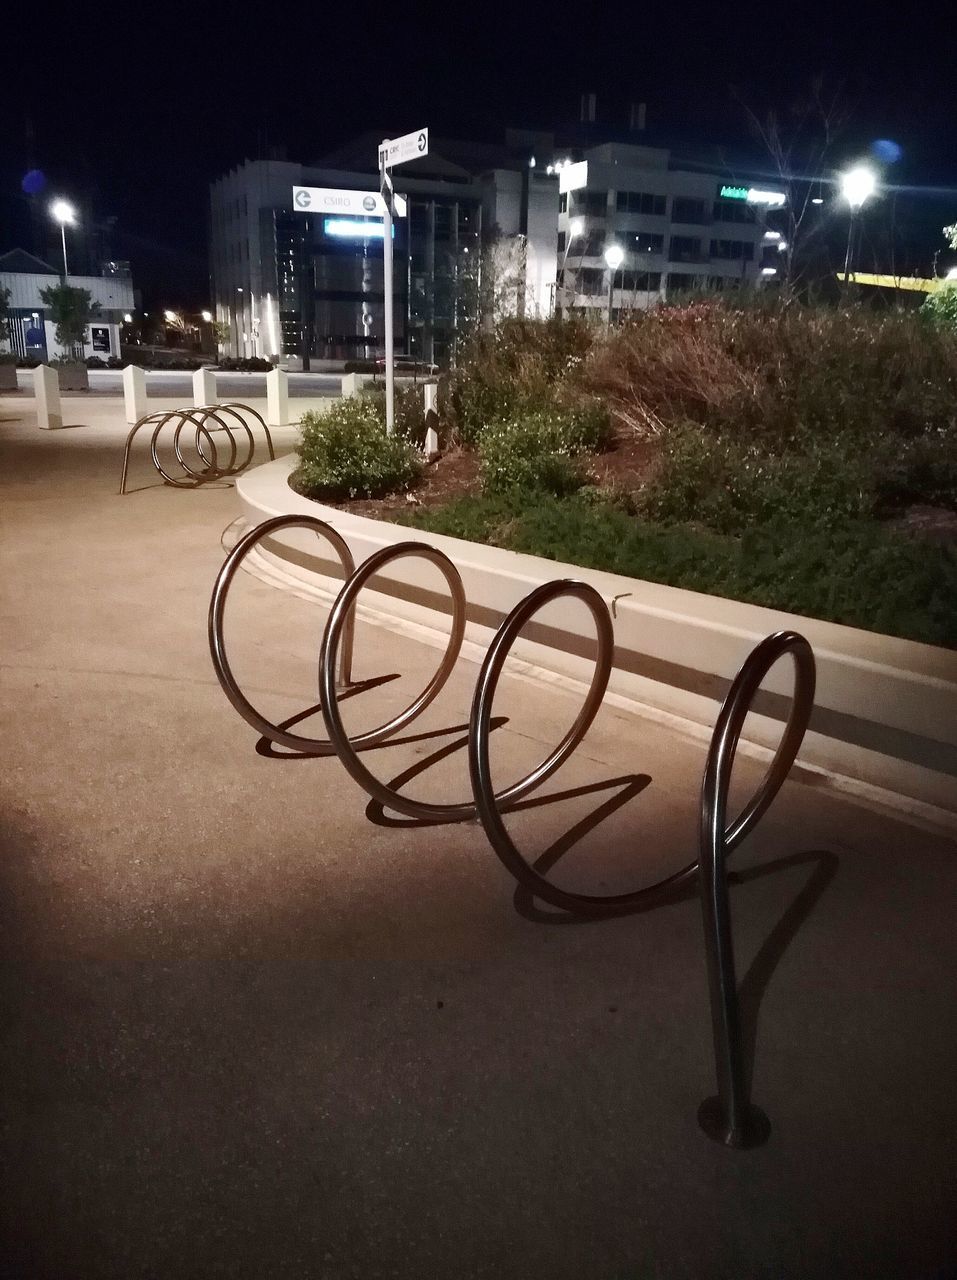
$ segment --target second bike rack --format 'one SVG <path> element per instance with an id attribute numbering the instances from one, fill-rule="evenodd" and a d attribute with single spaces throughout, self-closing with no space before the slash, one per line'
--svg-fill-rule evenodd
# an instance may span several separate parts
<path id="1" fill-rule="evenodd" d="M 250 406 L 237 401 L 209 406 L 163 410 L 142 416 L 130 430 L 125 445 L 119 494 L 125 494 L 132 442 L 137 433 L 146 426 L 154 427 L 150 441 L 150 452 L 153 465 L 166 484 L 176 488 L 195 488 L 202 484 L 239 474 L 254 460 L 255 444 L 249 419 L 263 430 L 270 460 L 276 459 L 270 433 L 261 415 Z M 170 475 L 161 462 L 158 451 L 158 441 L 163 429 L 173 425 L 172 443 L 176 459 L 186 478 L 178 478 Z M 188 426 L 194 428 L 193 446 L 201 463 L 200 470 L 188 462 L 182 451 L 181 435 Z M 229 451 L 228 461 L 221 465 L 214 434 L 224 435 Z M 246 451 L 239 457 L 236 436 L 239 432 Z"/>
<path id="2" fill-rule="evenodd" d="M 566 762 L 586 734 L 601 706 L 613 665 L 613 623 L 607 604 L 592 586 L 569 578 L 542 584 L 516 605 L 497 629 L 480 668 L 469 717 L 468 749 L 472 799 L 448 804 L 427 803 L 403 795 L 377 778 L 360 758 L 362 750 L 382 743 L 421 714 L 439 694 L 455 667 L 465 633 L 466 600 L 461 577 L 453 562 L 439 550 L 422 542 L 399 543 L 374 553 L 357 568 L 347 543 L 331 525 L 312 516 L 277 516 L 247 532 L 228 555 L 216 578 L 209 609 L 208 632 L 213 666 L 226 696 L 242 717 L 267 740 L 297 752 L 337 756 L 354 780 L 379 804 L 409 817 L 443 824 L 478 817 L 495 854 L 518 883 L 537 898 L 563 910 L 592 917 L 622 915 L 671 896 L 698 879 L 701 896 L 718 1093 L 701 1104 L 697 1119 L 710 1138 L 737 1149 L 761 1145 L 771 1133 L 768 1118 L 752 1103 L 742 1035 L 734 959 L 726 860 L 770 807 L 795 761 L 810 719 L 815 693 L 815 661 L 807 639 L 792 631 L 775 632 L 755 647 L 733 680 L 717 718 L 705 765 L 701 792 L 698 858 L 652 885 L 617 895 L 574 893 L 555 886 L 522 855 L 505 828 L 502 812 L 540 786 Z M 264 716 L 243 693 L 230 666 L 224 638 L 224 617 L 229 588 L 245 557 L 267 538 L 292 528 L 310 531 L 327 542 L 339 558 L 345 582 L 332 607 L 319 648 L 320 704 L 329 738 L 320 739 L 292 733 Z M 345 730 L 338 703 L 350 685 L 355 611 L 359 592 L 387 566 L 408 556 L 426 559 L 443 573 L 452 599 L 452 618 L 448 645 L 436 673 L 414 701 L 384 725 L 351 738 Z M 527 776 L 496 793 L 493 785 L 489 752 L 492 707 L 499 680 L 513 644 L 529 621 L 548 604 L 560 598 L 578 599 L 588 608 L 596 625 L 597 653 L 593 677 L 580 712 L 559 745 Z M 794 664 L 794 693 L 784 733 L 761 783 L 733 823 L 727 821 L 727 800 L 733 762 L 748 711 L 767 672 L 786 654 Z"/>

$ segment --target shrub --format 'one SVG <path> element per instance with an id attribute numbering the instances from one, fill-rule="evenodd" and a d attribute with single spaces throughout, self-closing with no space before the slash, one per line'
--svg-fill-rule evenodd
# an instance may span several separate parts
<path id="1" fill-rule="evenodd" d="M 860 308 L 831 309 L 789 306 L 779 301 L 743 306 L 713 301 L 641 312 L 594 347 L 578 376 L 582 385 L 603 395 L 621 418 L 643 432 L 659 433 L 690 419 L 715 432 L 763 441 L 770 447 L 792 447 L 804 440 L 850 434 L 869 443 L 886 434 L 911 438 L 929 430 L 957 428 L 957 346 L 951 336 L 923 323 L 915 312 L 876 313 Z"/>
<path id="2" fill-rule="evenodd" d="M 425 430 L 424 394 L 421 387 L 394 386 L 394 432 L 402 439 L 420 448 L 424 446 Z M 384 424 L 385 418 L 385 401 L 386 395 L 384 387 L 363 388 L 362 397 L 375 406 L 376 413 Z"/>
<path id="3" fill-rule="evenodd" d="M 693 423 L 668 433 L 655 474 L 637 499 L 638 510 L 649 518 L 666 523 L 697 522 L 721 534 L 737 534 L 755 526 L 771 522 L 830 527 L 871 515 L 878 500 L 871 456 L 847 451 L 838 443 L 817 446 L 804 453 L 773 454 L 760 446 L 709 435 Z"/>
<path id="4" fill-rule="evenodd" d="M 88 369 L 103 369 L 107 367 L 107 363 L 99 356 L 94 355 L 86 358 L 85 362 Z"/>
<path id="5" fill-rule="evenodd" d="M 469 342 L 457 367 L 449 379 L 447 396 L 442 399 L 457 434 L 465 443 L 475 443 L 485 428 L 494 423 L 528 410 L 544 409 L 561 401 L 565 383 L 584 358 L 592 342 L 592 329 L 582 321 L 554 317 L 545 321 L 510 319 L 500 322 L 491 332 L 479 331 Z"/>
<path id="6" fill-rule="evenodd" d="M 944 331 L 957 335 L 957 282 L 951 284 L 947 284 L 927 296 L 920 310 L 921 316 Z"/>
<path id="7" fill-rule="evenodd" d="M 301 464 L 290 481 L 299 493 L 315 499 L 369 498 L 408 488 L 419 476 L 421 463 L 414 449 L 398 435 L 387 436 L 382 414 L 368 397 L 354 397 L 335 403 L 325 414 L 309 413 L 302 418 L 299 452 Z"/>
<path id="8" fill-rule="evenodd" d="M 576 411 L 542 410 L 528 413 L 486 428 L 479 443 L 483 489 L 487 494 L 544 493 L 561 496 L 574 492 L 585 483 L 585 474 L 578 460 L 583 453 L 603 447 L 610 433 L 609 417 L 601 406 L 589 406 Z"/>
<path id="9" fill-rule="evenodd" d="M 220 371 L 247 372 L 270 372 L 274 365 L 267 359 L 256 357 L 223 357 L 215 364 Z M 213 365 L 213 361 L 209 359 L 198 363 L 197 367 L 202 363 Z"/>

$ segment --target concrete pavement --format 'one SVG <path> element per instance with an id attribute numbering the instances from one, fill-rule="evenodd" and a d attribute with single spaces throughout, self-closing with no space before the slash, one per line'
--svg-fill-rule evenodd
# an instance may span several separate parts
<path id="1" fill-rule="evenodd" d="M 768 1147 L 745 1154 L 714 1147 L 696 1128 L 695 1109 L 714 1088 L 699 907 L 693 896 L 631 918 L 587 924 L 554 918 L 518 897 L 475 824 L 425 829 L 375 810 L 333 759 L 282 759 L 262 751 L 215 684 L 204 625 L 212 579 L 237 530 L 230 487 L 175 492 L 156 483 L 139 449 L 136 493 L 116 497 L 125 428 L 87 402 L 76 431 L 38 432 L 26 399 L 0 399 L 0 478 L 3 486 L 4 686 L 3 1027 L 4 1277 L 547 1277 L 551 1278 L 943 1277 L 957 1274 L 957 1005 L 957 847 L 941 836 L 844 800 L 797 776 L 737 856 L 733 907 L 743 999 L 754 1042 L 754 1095 L 774 1125 Z M 698 743 L 623 711 L 606 707 L 575 757 L 509 825 L 521 845 L 558 858 L 551 874 L 566 886 L 610 890 L 650 880 L 692 856 L 702 751 Z M 236 671 L 272 717 L 295 715 L 313 701 L 321 609 L 242 574 L 226 618 Z M 477 668 L 464 659 L 443 694 L 413 728 L 367 758 L 387 779 L 411 773 L 409 791 L 434 800 L 467 792 L 462 727 Z M 425 639 L 364 621 L 357 630 L 356 677 L 398 676 L 345 703 L 350 725 L 364 728 L 405 704 L 433 671 L 438 654 Z M 578 705 L 565 690 L 508 676 L 501 686 L 495 757 L 503 779 L 531 766 L 561 734 Z M 737 785 L 745 795 L 761 771 L 745 759 Z"/>

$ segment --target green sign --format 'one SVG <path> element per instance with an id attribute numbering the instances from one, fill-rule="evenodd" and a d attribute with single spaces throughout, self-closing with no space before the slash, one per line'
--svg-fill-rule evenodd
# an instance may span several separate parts
<path id="1" fill-rule="evenodd" d="M 719 190 L 719 196 L 722 198 L 747 201 L 749 194 L 749 189 L 744 187 L 738 186 L 722 185 Z"/>

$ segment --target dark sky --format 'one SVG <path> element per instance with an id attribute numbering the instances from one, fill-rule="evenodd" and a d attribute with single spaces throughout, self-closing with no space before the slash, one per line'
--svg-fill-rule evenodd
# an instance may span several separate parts
<path id="1" fill-rule="evenodd" d="M 5 20 L 3 127 L 0 131 L 0 251 L 18 244 L 31 249 L 29 217 L 19 183 L 31 159 L 49 179 L 48 192 L 92 200 L 97 218 L 117 217 L 115 254 L 132 259 L 135 276 L 154 305 L 203 305 L 206 299 L 205 206 L 209 181 L 246 156 L 257 155 L 258 138 L 287 147 L 290 159 L 308 160 L 365 129 L 395 135 L 426 124 L 436 133 L 496 139 L 505 123 L 547 127 L 575 118 L 580 92 L 597 92 L 600 118 L 634 100 L 648 102 L 649 123 L 702 135 L 702 141 L 746 141 L 746 126 L 731 87 L 749 102 L 785 109 L 816 72 L 844 85 L 855 113 L 847 144 L 850 159 L 875 138 L 893 138 L 904 151 L 888 177 L 903 184 L 948 190 L 925 194 L 928 226 L 957 219 L 957 122 L 953 7 L 934 1 L 890 8 L 881 18 L 875 4 L 715 4 L 543 5 L 372 3 L 368 0 L 322 0 L 318 3 L 114 5 L 62 5 L 38 27 L 36 10 L 20 4 Z M 26 119 L 33 121 L 32 158 L 26 137 Z"/>

